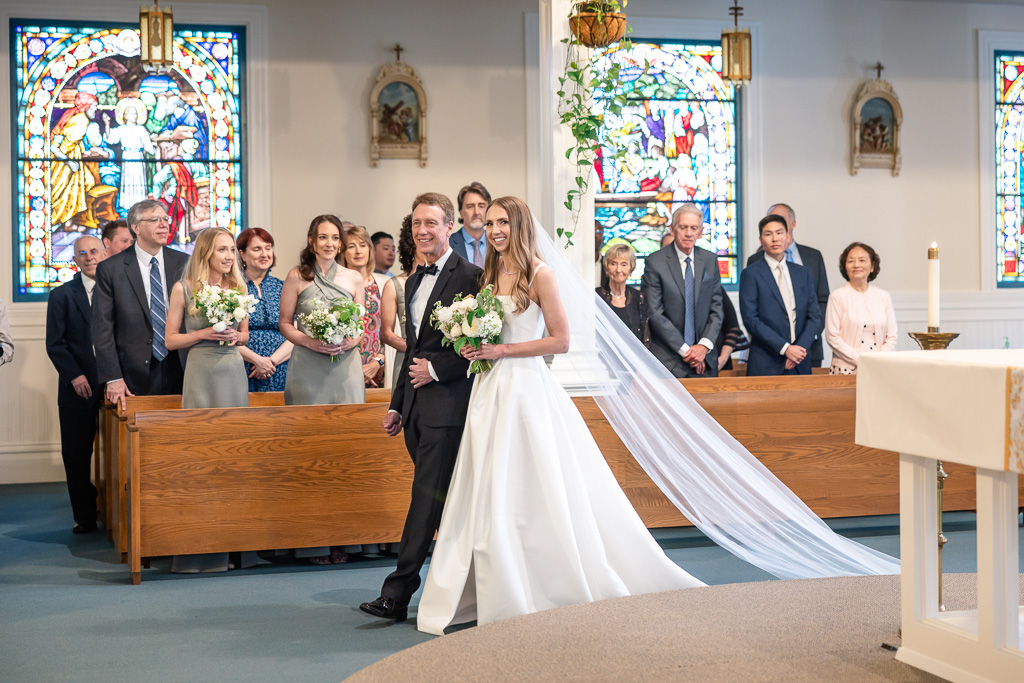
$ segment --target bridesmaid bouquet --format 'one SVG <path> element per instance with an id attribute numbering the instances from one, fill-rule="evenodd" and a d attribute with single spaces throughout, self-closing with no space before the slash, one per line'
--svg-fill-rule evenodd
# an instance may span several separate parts
<path id="1" fill-rule="evenodd" d="M 350 300 L 339 301 L 330 306 L 325 306 L 320 300 L 316 299 L 312 303 L 314 308 L 310 313 L 299 315 L 298 320 L 304 328 L 307 335 L 311 338 L 326 344 L 334 345 L 339 344 L 347 338 L 354 338 L 363 333 L 365 311 L 362 305 Z M 333 363 L 337 361 L 338 355 L 331 355 L 329 360 Z"/>
<path id="2" fill-rule="evenodd" d="M 223 332 L 230 327 L 237 325 L 255 310 L 258 300 L 253 296 L 241 293 L 233 289 L 224 289 L 215 285 L 205 284 L 195 297 L 196 308 L 212 326 L 216 332 Z M 227 345 L 222 340 L 219 345 Z"/>
<path id="3" fill-rule="evenodd" d="M 492 285 L 489 285 L 475 296 L 456 295 L 455 299 L 451 305 L 446 307 L 437 302 L 429 320 L 434 327 L 443 333 L 442 345 L 452 345 L 457 354 L 467 344 L 479 349 L 483 343 L 494 344 L 499 342 L 503 323 L 504 313 L 501 301 L 492 294 Z M 475 374 L 486 372 L 492 368 L 492 363 L 488 360 L 471 361 L 469 372 Z"/>

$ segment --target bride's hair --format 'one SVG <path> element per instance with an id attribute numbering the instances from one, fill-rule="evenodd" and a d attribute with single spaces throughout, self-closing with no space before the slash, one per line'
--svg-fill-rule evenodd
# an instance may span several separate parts
<path id="1" fill-rule="evenodd" d="M 509 231 L 508 246 L 505 252 L 506 269 L 514 269 L 515 276 L 511 294 L 517 310 L 524 311 L 530 304 L 529 290 L 534 268 L 534 261 L 539 259 L 536 238 L 536 229 L 530 209 L 523 200 L 510 196 L 496 198 L 488 204 L 488 212 L 496 205 L 505 211 L 509 219 Z M 501 266 L 499 253 L 489 244 L 485 260 L 482 287 L 493 283 L 496 287 Z M 491 242 L 491 236 L 489 232 L 487 241 Z"/>

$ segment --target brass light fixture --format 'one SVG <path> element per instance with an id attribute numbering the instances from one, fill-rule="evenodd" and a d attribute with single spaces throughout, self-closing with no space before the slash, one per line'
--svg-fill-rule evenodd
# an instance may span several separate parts
<path id="1" fill-rule="evenodd" d="M 158 0 L 154 0 L 154 5 L 148 8 L 144 6 L 140 9 L 139 21 L 140 25 L 140 57 L 143 67 L 149 70 L 156 70 L 162 67 L 170 67 L 173 63 L 173 19 L 171 8 L 161 9 L 158 5 Z"/>
<path id="2" fill-rule="evenodd" d="M 723 29 L 721 41 L 722 49 L 722 74 L 723 80 L 736 86 L 741 86 L 749 83 L 751 76 L 751 36 L 748 26 L 742 29 L 738 28 L 738 19 L 743 13 L 743 8 L 738 5 L 738 0 L 734 0 L 734 5 L 729 11 L 734 19 L 734 27 Z"/>

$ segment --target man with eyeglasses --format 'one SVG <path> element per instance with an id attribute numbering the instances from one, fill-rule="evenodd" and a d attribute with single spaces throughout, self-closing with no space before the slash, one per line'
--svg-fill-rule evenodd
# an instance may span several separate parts
<path id="1" fill-rule="evenodd" d="M 78 238 L 74 245 L 74 261 L 79 271 L 71 280 L 51 291 L 48 298 L 45 342 L 47 354 L 58 373 L 58 409 L 62 457 L 74 520 L 73 533 L 82 534 L 95 532 L 97 516 L 97 491 L 91 481 L 91 465 L 100 399 L 91 329 L 91 311 L 96 282 L 96 268 L 106 253 L 100 239 L 86 235 Z"/>
<path id="2" fill-rule="evenodd" d="M 136 236 L 136 245 L 101 262 L 96 272 L 96 287 L 93 298 L 93 340 L 95 345 L 99 382 L 106 384 L 106 398 L 114 403 L 123 402 L 125 396 L 181 394 L 184 368 L 177 351 L 169 351 L 165 344 L 165 325 L 171 288 L 181 277 L 188 259 L 183 253 L 167 248 L 170 219 L 162 203 L 155 200 L 144 200 L 132 206 L 126 221 Z"/>

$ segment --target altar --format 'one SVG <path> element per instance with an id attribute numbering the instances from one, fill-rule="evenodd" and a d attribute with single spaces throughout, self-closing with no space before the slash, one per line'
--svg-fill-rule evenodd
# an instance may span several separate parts
<path id="1" fill-rule="evenodd" d="M 856 444 L 900 452 L 900 494 L 902 641 L 896 659 L 952 681 L 1024 681 L 1024 613 L 1018 601 L 1018 475 L 1024 472 L 1024 350 L 944 350 L 861 355 L 857 381 Z M 938 460 L 976 467 L 978 599 L 976 611 L 940 611 L 936 473 Z"/>

